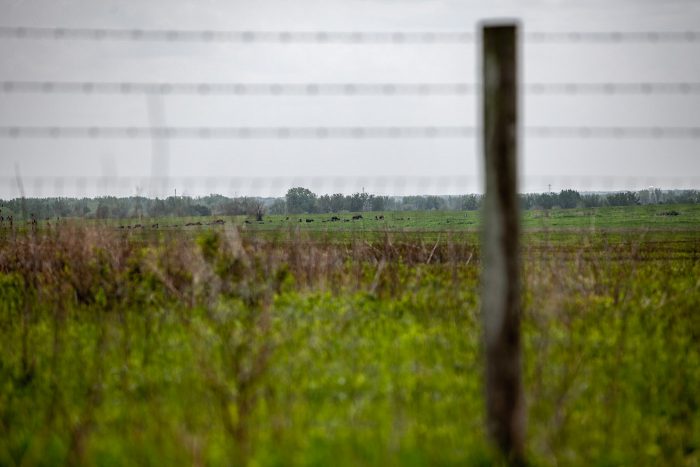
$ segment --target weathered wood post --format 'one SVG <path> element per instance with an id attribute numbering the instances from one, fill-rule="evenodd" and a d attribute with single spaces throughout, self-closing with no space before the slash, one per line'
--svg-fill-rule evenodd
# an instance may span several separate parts
<path id="1" fill-rule="evenodd" d="M 487 419 L 489 433 L 511 464 L 523 464 L 524 457 L 525 410 L 521 374 L 520 314 L 521 310 L 519 245 L 520 228 L 519 207 L 517 192 L 517 26 L 513 24 L 484 25 L 482 34 L 483 54 L 483 142 L 485 161 L 486 193 L 483 212 L 484 222 L 482 243 L 481 308 L 484 330 Z"/>

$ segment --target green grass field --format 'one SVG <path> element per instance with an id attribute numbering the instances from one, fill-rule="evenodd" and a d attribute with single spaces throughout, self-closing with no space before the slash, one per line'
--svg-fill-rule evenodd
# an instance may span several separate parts
<path id="1" fill-rule="evenodd" d="M 478 229 L 480 215 L 478 211 L 390 211 L 382 212 L 274 215 L 265 216 L 262 222 L 255 221 L 252 217 L 239 216 L 184 217 L 113 220 L 107 221 L 112 226 L 142 224 L 147 228 L 158 222 L 160 228 L 185 228 L 185 224 L 200 222 L 204 224 L 220 219 L 252 231 L 263 230 L 275 230 L 292 227 L 306 230 L 323 231 L 358 231 L 363 232 L 375 230 L 437 230 L 441 231 Z M 622 228 L 668 229 L 697 228 L 700 223 L 700 205 L 648 205 L 640 206 L 538 210 L 528 210 L 523 212 L 523 226 L 530 229 L 535 228 L 570 228 L 577 229 Z M 358 214 L 363 216 L 361 220 L 351 220 Z M 339 221 L 330 221 L 334 217 L 338 217 Z"/>
<path id="2" fill-rule="evenodd" d="M 19 231 L 0 230 L 0 465 L 426 465 L 497 465 L 501 462 L 485 437 L 479 302 L 479 224 L 477 212 L 365 213 L 360 221 L 323 222 L 329 215 L 268 216 L 263 224 L 227 217 L 224 225 L 181 227 L 187 222 L 210 222 L 215 219 L 149 219 L 145 229 L 119 229 L 140 221 L 70 222 Z M 528 410 L 527 451 L 531 465 L 696 465 L 700 464 L 700 211 L 699 206 L 634 207 L 524 212 L 524 308 L 523 319 L 525 386 Z"/>

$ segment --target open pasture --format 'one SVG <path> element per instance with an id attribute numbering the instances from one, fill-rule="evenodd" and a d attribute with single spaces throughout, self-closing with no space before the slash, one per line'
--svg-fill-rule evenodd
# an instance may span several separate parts
<path id="1" fill-rule="evenodd" d="M 340 232 L 355 231 L 364 234 L 369 231 L 466 231 L 479 229 L 481 214 L 477 211 L 383 211 L 379 212 L 293 214 L 285 215 L 266 215 L 261 222 L 250 216 L 147 217 L 140 219 L 84 220 L 86 224 L 94 223 L 126 229 L 137 225 L 144 230 L 163 229 L 186 229 L 193 230 L 225 224 L 240 226 L 245 231 L 263 231 L 285 229 Z M 552 229 L 556 230 L 571 229 L 579 230 L 584 229 L 697 229 L 700 224 L 700 204 L 656 205 L 536 210 L 527 210 L 522 213 L 523 226 L 527 229 Z"/>
<path id="2" fill-rule="evenodd" d="M 55 465 L 60 464 L 131 465 L 489 465 L 498 462 L 485 437 L 480 317 L 478 295 L 480 262 L 477 213 L 365 213 L 359 222 L 320 222 L 333 214 L 307 216 L 315 222 L 293 222 L 270 215 L 263 224 L 245 224 L 245 218 L 226 218 L 223 225 L 162 228 L 171 221 L 158 218 L 159 229 L 118 229 L 126 221 L 72 222 L 0 234 L 0 465 Z M 534 465 L 697 465 L 700 458 L 700 213 L 695 206 L 629 208 L 525 213 L 523 318 L 525 382 L 528 411 L 528 455 Z M 673 208 L 679 216 L 659 215 Z"/>

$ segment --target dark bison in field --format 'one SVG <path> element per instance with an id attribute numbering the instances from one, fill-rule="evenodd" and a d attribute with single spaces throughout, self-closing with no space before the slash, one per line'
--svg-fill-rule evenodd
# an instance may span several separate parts
<path id="1" fill-rule="evenodd" d="M 352 215 L 352 220 L 359 220 L 363 219 L 363 216 L 361 215 L 354 215 L 353 217 Z"/>

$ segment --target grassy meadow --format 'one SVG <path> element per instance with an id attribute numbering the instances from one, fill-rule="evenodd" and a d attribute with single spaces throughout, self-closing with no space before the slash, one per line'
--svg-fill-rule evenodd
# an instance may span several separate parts
<path id="1" fill-rule="evenodd" d="M 188 222 L 210 223 L 217 218 L 81 221 L 0 230 L 0 465 L 311 465 L 358 466 L 500 465 L 485 435 L 479 300 L 479 221 L 477 212 L 362 213 L 364 219 L 351 221 L 352 214 L 325 215 L 267 216 L 262 224 L 246 218 L 223 218 L 224 224 L 183 227 Z M 525 386 L 528 410 L 527 450 L 531 465 L 700 465 L 700 208 L 684 205 L 539 211 L 525 211 L 523 240 L 524 300 L 523 322 Z"/>
<path id="2" fill-rule="evenodd" d="M 159 229 L 194 230 L 221 219 L 228 225 L 234 225 L 251 232 L 276 231 L 289 228 L 317 232 L 358 232 L 363 235 L 376 231 L 411 231 L 422 232 L 477 231 L 480 221 L 480 213 L 476 211 L 387 211 L 381 212 L 268 215 L 261 221 L 257 221 L 251 216 L 221 216 L 169 217 L 134 219 L 84 220 L 85 225 L 102 225 L 125 228 L 140 224 L 147 231 L 157 224 Z M 527 229 L 590 229 L 697 229 L 700 225 L 700 204 L 682 205 L 651 205 L 587 208 L 538 210 L 527 210 L 522 212 L 522 224 Z M 363 218 L 353 220 L 359 214 Z M 199 223 L 203 225 L 186 225 Z"/>

